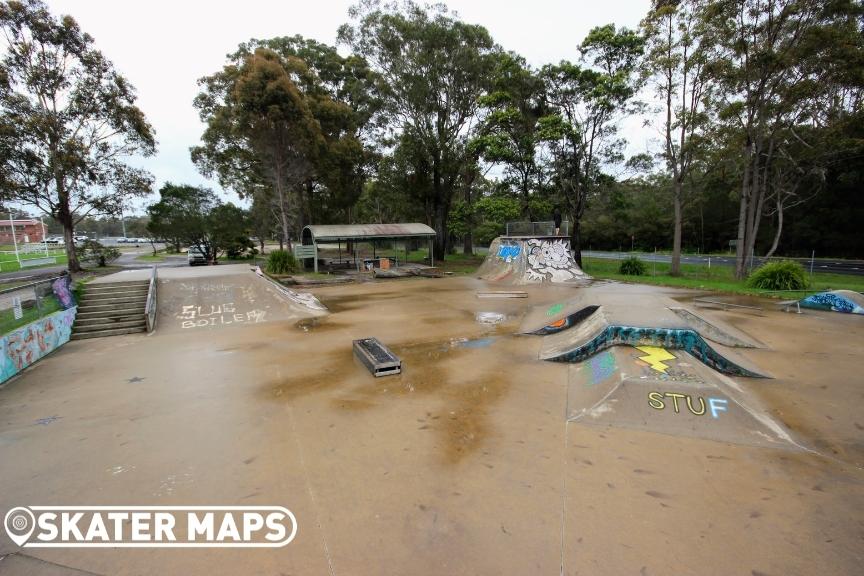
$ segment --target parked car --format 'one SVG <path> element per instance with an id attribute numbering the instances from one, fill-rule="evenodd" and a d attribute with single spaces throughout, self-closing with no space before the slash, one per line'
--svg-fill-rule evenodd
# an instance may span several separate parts
<path id="1" fill-rule="evenodd" d="M 187 255 L 188 263 L 191 267 L 197 264 L 207 264 L 207 259 L 205 254 L 198 246 L 193 246 L 188 248 Z"/>
<path id="2" fill-rule="evenodd" d="M 61 244 L 65 243 L 64 237 L 62 236 L 50 236 L 45 239 L 45 243 L 50 244 Z"/>

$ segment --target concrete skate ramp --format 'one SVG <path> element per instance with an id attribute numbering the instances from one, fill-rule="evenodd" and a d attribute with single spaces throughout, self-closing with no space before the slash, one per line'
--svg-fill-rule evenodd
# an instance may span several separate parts
<path id="1" fill-rule="evenodd" d="M 478 276 L 485 280 L 515 285 L 533 284 L 547 282 L 583 285 L 592 278 L 581 270 L 572 257 L 568 239 L 559 237 L 532 238 L 524 237 L 499 237 L 494 240 L 490 246 L 486 259 L 478 270 Z"/>
<path id="2" fill-rule="evenodd" d="M 157 293 L 158 307 L 157 332 L 168 331 L 189 331 L 193 332 L 268 322 L 297 320 L 326 314 L 326 308 L 311 294 L 292 291 L 269 280 L 258 276 L 246 266 L 237 267 L 222 266 L 203 269 L 204 274 L 165 274 L 161 272 Z"/>
<path id="3" fill-rule="evenodd" d="M 730 379 L 709 369 L 686 352 L 652 347 L 635 348 L 623 346 L 599 353 L 586 361 L 571 367 L 568 383 L 567 417 L 569 421 L 588 426 L 635 429 L 669 435 L 694 437 L 723 442 L 758 446 L 794 448 L 798 446 L 784 427 L 769 416 L 759 403 Z"/>
<path id="4" fill-rule="evenodd" d="M 519 332 L 531 334 L 549 334 L 544 337 L 540 352 L 540 359 L 563 362 L 581 362 L 602 351 L 617 345 L 656 346 L 685 350 L 705 364 L 723 373 L 740 376 L 761 377 L 766 376 L 733 350 L 732 346 L 754 347 L 744 334 L 720 323 L 712 323 L 685 309 L 669 304 L 678 304 L 670 299 L 656 296 L 604 294 L 596 290 L 588 290 L 560 306 L 560 313 L 564 315 L 564 325 L 575 319 L 574 325 L 555 331 L 557 315 L 551 313 L 558 310 L 557 305 L 532 310 L 527 315 Z M 543 321 L 552 323 L 537 328 Z"/>
<path id="5" fill-rule="evenodd" d="M 602 306 L 606 317 L 622 324 L 635 326 L 692 329 L 704 338 L 725 346 L 745 348 L 762 347 L 756 340 L 729 324 L 716 320 L 708 321 L 693 310 L 685 307 L 671 298 L 657 295 L 608 293 L 596 288 L 586 288 L 576 296 L 561 302 L 534 307 L 525 315 L 518 332 L 524 334 L 545 335 L 557 333 L 577 325 L 587 318 L 598 308 Z"/>
<path id="6" fill-rule="evenodd" d="M 800 307 L 815 309 L 828 310 L 838 312 L 858 314 L 864 314 L 864 296 L 860 293 L 849 290 L 835 290 L 811 295 L 799 301 Z"/>

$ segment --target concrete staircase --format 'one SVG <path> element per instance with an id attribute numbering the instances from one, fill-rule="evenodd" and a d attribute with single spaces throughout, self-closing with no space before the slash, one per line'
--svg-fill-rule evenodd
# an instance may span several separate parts
<path id="1" fill-rule="evenodd" d="M 83 297 L 79 303 L 78 310 L 71 337 L 74 340 L 143 332 L 147 331 L 145 311 L 149 285 L 149 281 L 137 281 L 99 284 L 88 284 L 85 288 Z"/>

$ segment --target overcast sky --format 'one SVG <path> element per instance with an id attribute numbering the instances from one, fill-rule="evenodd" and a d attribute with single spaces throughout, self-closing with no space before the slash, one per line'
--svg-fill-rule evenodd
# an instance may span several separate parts
<path id="1" fill-rule="evenodd" d="M 207 180 L 197 172 L 189 157 L 189 148 L 198 143 L 204 129 L 191 102 L 198 91 L 197 78 L 217 72 L 225 62 L 225 56 L 249 38 L 266 38 L 298 34 L 334 45 L 338 26 L 348 21 L 348 8 L 355 2 L 342 0 L 290 1 L 245 0 L 238 2 L 183 0 L 150 0 L 146 2 L 95 2 L 91 0 L 46 0 L 53 13 L 72 15 L 84 30 L 95 38 L 95 44 L 136 87 L 140 106 L 154 127 L 158 141 L 158 155 L 141 162 L 156 176 L 156 189 L 165 182 L 200 184 L 221 190 L 216 182 Z M 523 55 L 533 66 L 578 58 L 577 46 L 592 27 L 608 23 L 635 28 L 648 9 L 651 0 L 568 1 L 538 0 L 512 2 L 488 0 L 446 0 L 446 4 L 466 21 L 485 26 L 499 45 Z M 648 134 L 638 129 L 639 121 L 631 118 L 624 127 L 632 152 L 646 151 Z M 152 198 L 138 203 L 139 207 L 153 202 Z M 225 198 L 237 199 L 232 193 Z"/>

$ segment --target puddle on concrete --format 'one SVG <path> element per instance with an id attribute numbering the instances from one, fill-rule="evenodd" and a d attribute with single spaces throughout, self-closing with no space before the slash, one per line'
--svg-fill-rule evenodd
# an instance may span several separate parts
<path id="1" fill-rule="evenodd" d="M 476 349 L 477 348 L 484 348 L 489 346 L 497 339 L 494 337 L 485 337 L 487 338 L 469 339 L 459 338 L 451 340 L 451 346 L 462 348 Z"/>
<path id="2" fill-rule="evenodd" d="M 343 312 L 370 306 L 370 303 L 378 300 L 389 300 L 406 295 L 402 292 L 388 291 L 390 292 L 383 292 L 357 293 L 346 295 L 319 295 L 318 298 L 320 302 L 326 306 L 331 313 Z"/>
<path id="3" fill-rule="evenodd" d="M 295 323 L 296 327 L 306 333 L 312 332 L 321 333 L 346 328 L 346 325 L 338 322 L 331 321 L 327 315 L 322 317 L 315 317 L 303 319 Z"/>
<path id="4" fill-rule="evenodd" d="M 459 380 L 452 371 L 460 362 L 492 344 L 497 337 L 469 339 L 455 339 L 443 341 L 394 346 L 393 351 L 403 362 L 403 372 L 399 375 L 375 378 L 355 359 L 351 350 L 342 350 L 329 353 L 322 359 L 320 372 L 295 374 L 270 382 L 264 389 L 266 396 L 275 401 L 288 402 L 310 395 L 324 393 L 332 393 L 331 404 L 336 409 L 348 411 L 368 411 L 387 403 L 416 395 L 434 395 L 442 401 L 439 409 L 427 411 L 427 417 L 419 421 L 418 429 L 437 432 L 441 439 L 438 454 L 448 465 L 457 463 L 480 447 L 493 428 L 487 419 L 490 407 L 505 396 L 510 387 L 509 374 L 504 370 L 492 370 L 481 379 Z"/>

